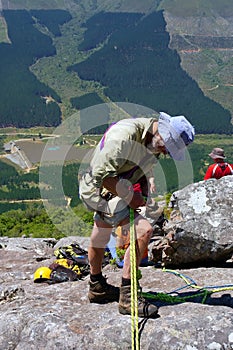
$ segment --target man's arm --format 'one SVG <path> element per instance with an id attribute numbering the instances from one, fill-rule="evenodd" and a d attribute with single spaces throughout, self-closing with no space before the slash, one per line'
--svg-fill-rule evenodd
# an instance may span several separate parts
<path id="1" fill-rule="evenodd" d="M 146 204 L 145 200 L 141 194 L 142 193 L 134 192 L 132 186 L 130 186 L 129 182 L 124 180 L 119 180 L 119 178 L 117 177 L 108 177 L 103 180 L 103 186 L 112 193 L 116 195 L 125 200 L 130 207 L 134 209 L 136 209 L 141 206 L 143 206 Z"/>

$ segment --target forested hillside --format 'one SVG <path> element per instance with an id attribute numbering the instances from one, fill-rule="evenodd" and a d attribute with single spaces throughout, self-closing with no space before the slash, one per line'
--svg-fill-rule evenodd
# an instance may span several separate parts
<path id="1" fill-rule="evenodd" d="M 117 101 L 127 101 L 151 107 L 157 111 L 163 110 L 171 114 L 186 114 L 196 126 L 197 132 L 210 133 L 232 133 L 230 121 L 233 113 L 232 102 L 232 78 L 230 61 L 232 46 L 232 24 L 233 6 L 230 0 L 212 2 L 208 0 L 187 2 L 183 0 L 144 1 L 120 0 L 111 3 L 105 0 L 76 0 L 43 2 L 30 0 L 23 2 L 16 0 L 2 1 L 3 15 L 0 27 L 0 75 L 2 84 L 0 90 L 0 126 L 32 127 L 37 125 L 57 126 L 63 118 L 68 117 L 77 110 L 102 102 Z M 106 117 L 102 123 L 106 124 Z"/>
<path id="2" fill-rule="evenodd" d="M 157 111 L 165 111 L 174 115 L 185 114 L 195 126 L 198 133 L 231 133 L 233 129 L 230 123 L 231 118 L 230 113 L 215 102 L 206 97 L 196 83 L 180 66 L 180 59 L 176 51 L 169 48 L 169 35 L 165 28 L 166 24 L 161 10 L 146 16 L 135 14 L 122 14 L 100 13 L 93 17 L 86 23 L 87 29 L 84 36 L 84 41 L 79 45 L 80 50 L 91 50 L 106 41 L 105 45 L 94 53 L 86 60 L 70 68 L 78 73 L 81 79 L 98 81 L 101 85 L 105 86 L 105 94 L 113 101 L 123 101 L 135 103 L 152 108 Z"/>
<path id="3" fill-rule="evenodd" d="M 32 11 L 30 12 L 22 10 L 23 11 L 5 11 L 3 12 L 8 28 L 8 36 L 11 42 L 0 44 L 0 74 L 1 78 L 0 95 L 0 127 L 12 126 L 21 127 L 30 127 L 39 125 L 48 126 L 55 126 L 61 123 L 61 112 L 58 104 L 61 100 L 57 93 L 48 86 L 40 82 L 30 70 L 30 66 L 41 57 L 55 55 L 56 51 L 51 38 L 34 27 L 35 21 L 42 26 L 46 21 L 46 26 L 53 35 L 61 35 L 59 28 L 59 23 L 63 23 L 71 17 L 67 12 L 55 11 Z M 45 100 L 50 97 L 49 103 Z"/>

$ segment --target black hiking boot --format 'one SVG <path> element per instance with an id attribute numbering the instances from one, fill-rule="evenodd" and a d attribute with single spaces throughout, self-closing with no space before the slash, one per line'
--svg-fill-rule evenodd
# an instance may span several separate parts
<path id="1" fill-rule="evenodd" d="M 121 285 L 120 290 L 119 311 L 121 314 L 126 315 L 131 315 L 131 286 L 122 286 Z M 138 296 L 138 316 L 144 318 L 154 318 L 157 316 L 158 310 L 157 306 L 153 304 L 151 304 L 141 296 Z"/>
<path id="2" fill-rule="evenodd" d="M 99 281 L 93 282 L 91 281 L 89 282 L 90 286 L 88 296 L 90 302 L 93 303 L 106 303 L 110 302 L 119 301 L 119 287 L 116 287 L 107 283 L 106 278 L 102 276 L 101 280 Z"/>

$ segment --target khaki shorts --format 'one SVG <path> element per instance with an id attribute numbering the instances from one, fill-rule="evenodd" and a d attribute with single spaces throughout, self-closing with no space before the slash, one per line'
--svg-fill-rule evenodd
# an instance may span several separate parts
<path id="1" fill-rule="evenodd" d="M 109 200 L 103 199 L 100 195 L 100 189 L 95 187 L 93 183 L 93 179 L 91 173 L 87 171 L 79 180 L 79 194 L 85 206 L 90 210 L 95 212 L 94 216 L 94 220 L 101 220 L 113 227 L 115 227 L 124 219 L 129 216 L 129 208 L 126 202 L 122 198 L 115 196 Z"/>
<path id="2" fill-rule="evenodd" d="M 129 217 L 129 207 L 127 206 L 125 206 L 125 208 L 112 214 L 108 214 L 103 212 L 98 211 L 94 213 L 94 220 L 100 220 L 108 224 L 113 227 L 117 227 L 121 221 L 128 217 Z"/>

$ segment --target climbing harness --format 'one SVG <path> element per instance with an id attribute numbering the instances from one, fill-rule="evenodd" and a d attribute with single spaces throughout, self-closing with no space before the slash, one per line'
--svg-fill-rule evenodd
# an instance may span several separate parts
<path id="1" fill-rule="evenodd" d="M 139 350 L 139 337 L 138 316 L 138 296 L 137 291 L 138 289 L 136 259 L 136 241 L 135 237 L 134 218 L 134 210 L 130 208 L 130 263 L 131 285 L 131 328 L 132 346 L 132 350 Z"/>

